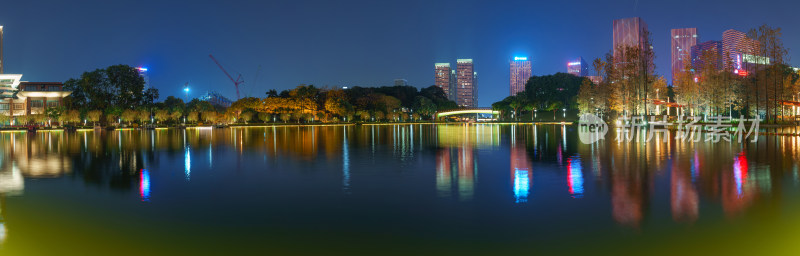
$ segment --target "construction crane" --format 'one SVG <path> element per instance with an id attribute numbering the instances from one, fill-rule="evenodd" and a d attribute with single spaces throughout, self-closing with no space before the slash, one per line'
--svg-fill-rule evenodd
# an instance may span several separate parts
<path id="1" fill-rule="evenodd" d="M 238 74 L 238 77 L 235 79 L 231 76 L 215 58 L 210 54 L 209 56 L 218 66 L 225 74 L 234 84 L 235 88 L 236 88 L 237 100 L 240 99 L 239 89 L 239 85 L 244 83 L 244 81 L 241 74 Z"/>

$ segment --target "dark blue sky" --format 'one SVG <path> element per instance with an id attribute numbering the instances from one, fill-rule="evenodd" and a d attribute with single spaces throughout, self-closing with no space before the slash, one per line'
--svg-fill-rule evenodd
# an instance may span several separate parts
<path id="1" fill-rule="evenodd" d="M 669 32 L 670 28 L 697 27 L 701 41 L 720 40 L 722 31 L 732 28 L 743 31 L 765 23 L 783 29 L 785 46 L 790 48 L 790 63 L 798 66 L 800 48 L 792 51 L 800 42 L 800 29 L 796 10 L 800 8 L 798 1 L 633 1 L 363 1 L 148 1 L 29 1 L 4 1 L 0 24 L 5 26 L 5 73 L 22 73 L 27 81 L 64 81 L 83 72 L 117 64 L 149 67 L 150 83 L 159 89 L 162 97 L 182 94 L 181 87 L 186 81 L 192 85 L 191 98 L 207 90 L 216 90 L 235 99 L 234 87 L 207 55 L 214 54 L 229 71 L 242 73 L 246 82 L 241 94 L 262 97 L 267 89 L 284 90 L 304 83 L 322 86 L 371 86 L 390 85 L 395 78 L 404 78 L 417 87 L 433 85 L 434 62 L 454 62 L 458 58 L 473 58 L 479 77 L 479 104 L 484 107 L 509 95 L 508 60 L 515 55 L 532 56 L 534 76 L 566 71 L 566 61 L 582 56 L 589 61 L 610 51 L 612 42 L 611 24 L 613 19 L 638 16 L 643 18 L 653 33 L 658 74 L 669 74 Z M 256 85 L 253 81 L 259 64 L 262 68 Z"/>

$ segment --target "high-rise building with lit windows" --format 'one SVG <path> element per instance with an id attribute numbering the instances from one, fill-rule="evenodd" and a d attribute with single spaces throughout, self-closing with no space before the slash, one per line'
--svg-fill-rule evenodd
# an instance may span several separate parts
<path id="1" fill-rule="evenodd" d="M 680 28 L 680 29 L 671 29 L 671 67 L 673 83 L 677 73 L 681 72 L 685 72 L 685 62 L 691 61 L 692 54 L 691 50 L 693 46 L 697 45 L 698 35 L 696 28 Z"/>
<path id="2" fill-rule="evenodd" d="M 746 33 L 736 30 L 730 29 L 723 32 L 722 39 L 722 51 L 724 56 L 722 60 L 726 67 L 738 74 L 742 70 L 748 69 L 744 63 L 749 62 L 745 59 L 749 56 L 751 57 L 759 55 L 758 50 L 758 42 L 747 37 Z"/>
<path id="3" fill-rule="evenodd" d="M 531 76 L 532 73 L 531 62 L 527 57 L 514 57 L 510 64 L 510 95 L 513 96 L 520 92 L 523 92 L 525 89 L 525 84 Z"/>
<path id="4" fill-rule="evenodd" d="M 578 58 L 578 59 L 571 61 L 567 63 L 567 73 L 577 76 L 582 77 L 588 76 L 588 65 L 586 61 L 581 57 Z"/>
<path id="5" fill-rule="evenodd" d="M 453 99 L 453 86 L 454 82 L 450 79 L 452 79 L 452 74 L 451 70 L 450 63 L 435 63 L 435 85 L 441 88 L 444 92 L 448 99 Z"/>
<path id="6" fill-rule="evenodd" d="M 708 42 L 703 42 L 696 45 L 691 48 L 691 62 L 692 66 L 695 71 L 700 70 L 705 66 L 705 61 L 703 57 L 703 53 L 706 52 L 713 53 L 714 59 L 712 60 L 715 68 L 720 70 L 724 67 L 722 66 L 723 60 L 722 41 L 706 41 Z"/>
<path id="7" fill-rule="evenodd" d="M 637 47 L 643 51 L 650 46 L 647 36 L 648 32 L 647 24 L 639 17 L 631 17 L 633 18 L 628 18 L 613 20 L 612 24 L 613 28 L 613 54 L 615 58 L 621 54 L 619 47 L 621 46 L 628 47 Z"/>
<path id="8" fill-rule="evenodd" d="M 457 81 L 456 86 L 456 104 L 463 107 L 477 107 L 477 74 L 474 70 L 473 59 L 458 59 L 457 64 L 456 77 Z"/>
<path id="9" fill-rule="evenodd" d="M 0 26 L 0 74 L 4 74 L 4 70 L 3 68 L 4 64 L 3 53 L 3 26 Z"/>

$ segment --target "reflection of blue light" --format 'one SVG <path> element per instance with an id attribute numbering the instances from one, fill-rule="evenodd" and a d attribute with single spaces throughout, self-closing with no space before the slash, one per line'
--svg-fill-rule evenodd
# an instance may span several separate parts
<path id="1" fill-rule="evenodd" d="M 347 130 L 344 131 L 343 148 L 343 152 L 342 156 L 343 160 L 343 189 L 348 192 L 350 185 L 350 179 L 349 158 L 349 148 L 347 138 Z"/>
<path id="2" fill-rule="evenodd" d="M 145 169 L 142 169 L 140 173 L 140 196 L 142 200 L 142 201 L 147 202 L 150 200 L 150 178 L 149 171 Z"/>
<path id="3" fill-rule="evenodd" d="M 185 177 L 187 181 L 190 180 L 190 176 L 191 172 L 190 170 L 191 166 L 190 159 L 190 151 L 188 147 L 187 148 L 185 152 Z"/>
<path id="4" fill-rule="evenodd" d="M 516 203 L 527 202 L 527 198 L 529 194 L 529 174 L 528 170 L 515 169 L 514 174 L 514 194 L 516 199 Z"/>
<path id="5" fill-rule="evenodd" d="M 582 169 L 581 164 L 579 159 L 575 158 L 570 158 L 567 165 L 568 171 L 568 184 L 570 193 L 573 198 L 582 198 L 584 191 L 583 184 Z"/>

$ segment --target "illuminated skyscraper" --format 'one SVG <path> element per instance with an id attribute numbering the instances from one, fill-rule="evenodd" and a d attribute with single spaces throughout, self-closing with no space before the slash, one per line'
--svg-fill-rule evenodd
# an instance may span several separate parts
<path id="1" fill-rule="evenodd" d="M 3 68 L 4 64 L 3 53 L 3 26 L 0 26 L 0 74 L 4 74 L 4 70 Z"/>
<path id="2" fill-rule="evenodd" d="M 695 70 L 699 70 L 705 65 L 704 61 L 701 57 L 704 52 L 710 51 L 715 53 L 717 57 L 714 64 L 717 69 L 722 69 L 722 61 L 723 57 L 722 46 L 722 41 L 707 41 L 696 45 L 691 48 L 691 60 L 692 66 Z"/>
<path id="3" fill-rule="evenodd" d="M 435 85 L 441 88 L 444 92 L 448 99 L 453 99 L 452 95 L 454 95 L 452 85 L 453 85 L 451 68 L 449 63 L 435 63 Z"/>
<path id="4" fill-rule="evenodd" d="M 732 29 L 730 29 L 723 32 L 722 39 L 722 44 L 723 60 L 725 67 L 730 69 L 737 73 L 746 68 L 743 64 L 747 56 L 751 57 L 758 54 L 758 42 L 747 37 L 745 33 Z"/>
<path id="5" fill-rule="evenodd" d="M 150 88 L 150 84 L 149 77 L 147 73 L 148 69 L 144 67 L 137 67 L 138 74 L 143 78 L 145 83 L 144 88 L 145 90 L 149 88 Z"/>
<path id="6" fill-rule="evenodd" d="M 685 72 L 685 61 L 690 60 L 692 54 L 691 50 L 693 46 L 697 45 L 698 36 L 696 28 L 680 28 L 680 29 L 671 29 L 671 63 L 673 82 L 674 84 L 674 78 L 678 72 Z"/>
<path id="7" fill-rule="evenodd" d="M 640 17 L 629 18 L 613 20 L 613 54 L 615 58 L 620 54 L 618 46 L 639 47 L 643 52 L 647 47 L 651 47 L 648 41 L 647 35 L 648 33 L 647 25 Z"/>
<path id="8" fill-rule="evenodd" d="M 457 68 L 456 101 L 457 105 L 465 107 L 477 107 L 477 74 L 474 70 L 473 59 L 457 59 Z"/>
<path id="9" fill-rule="evenodd" d="M 581 57 L 578 59 L 567 63 L 567 71 L 568 73 L 576 76 L 583 77 L 588 76 L 588 65 L 585 60 Z"/>
<path id="10" fill-rule="evenodd" d="M 525 91 L 525 84 L 532 74 L 531 61 L 529 61 L 527 57 L 515 57 L 510 63 L 510 95 L 513 96 L 520 92 Z"/>

